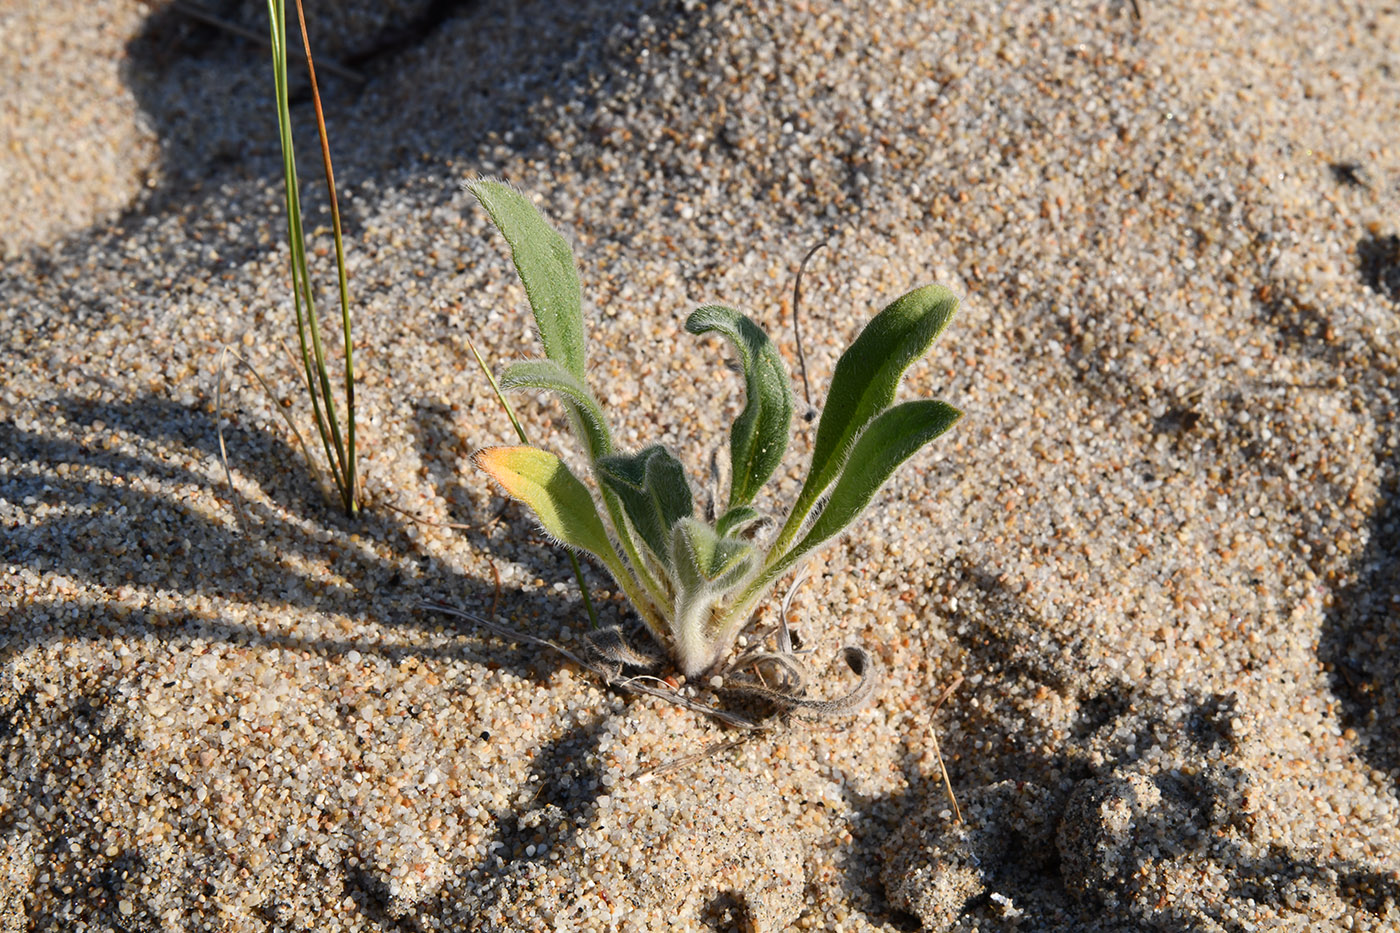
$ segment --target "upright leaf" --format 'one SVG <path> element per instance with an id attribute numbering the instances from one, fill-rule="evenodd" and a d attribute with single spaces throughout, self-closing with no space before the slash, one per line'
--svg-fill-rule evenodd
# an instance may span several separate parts
<path id="1" fill-rule="evenodd" d="M 567 546 L 583 549 L 601 557 L 611 570 L 618 561 L 590 493 L 559 458 L 548 452 L 529 446 L 504 446 L 482 449 L 473 456 L 475 464 L 500 484 L 507 494 L 526 503 L 535 514 L 546 532 Z"/>
<path id="2" fill-rule="evenodd" d="M 891 303 L 867 324 L 860 335 L 838 360 L 816 435 L 810 472 L 778 540 L 780 546 L 790 543 L 813 506 L 840 473 L 853 444 L 866 426 L 892 403 L 899 383 L 908 367 L 928 350 L 955 312 L 959 302 L 949 289 L 931 284 L 908 293 Z"/>
<path id="3" fill-rule="evenodd" d="M 513 364 L 506 369 L 501 378 L 501 386 L 507 389 L 535 388 L 554 392 L 562 397 L 572 413 L 576 414 L 581 438 L 592 461 L 612 453 L 612 441 L 601 406 L 583 383 L 558 362 L 546 359 L 526 361 Z"/>
<path id="4" fill-rule="evenodd" d="M 572 250 L 567 242 L 546 220 L 526 195 L 495 179 L 481 178 L 468 183 L 467 187 L 485 208 L 511 248 L 512 259 L 526 291 L 547 356 L 559 363 L 581 383 L 585 379 L 586 353 L 581 307 L 581 290 Z"/>
<path id="5" fill-rule="evenodd" d="M 858 438 L 824 507 L 800 543 L 781 559 L 780 564 L 788 567 L 799 558 L 838 534 L 859 516 L 897 467 L 930 441 L 947 431 L 961 416 L 961 411 L 941 401 L 918 400 L 901 404 L 878 415 Z"/>
<path id="6" fill-rule="evenodd" d="M 747 505 L 779 466 L 789 438 L 793 407 L 793 399 L 789 377 L 781 357 L 763 330 L 748 317 L 730 308 L 719 306 L 704 306 L 692 313 L 686 321 L 686 329 L 696 335 L 715 330 L 729 339 L 740 356 L 745 380 L 746 404 L 731 430 L 731 485 L 728 510 Z"/>
<path id="7" fill-rule="evenodd" d="M 597 465 L 599 480 L 620 499 L 629 521 L 656 558 L 665 566 L 670 567 L 670 543 L 672 527 L 683 518 L 689 518 L 693 512 L 693 497 L 681 464 L 662 445 L 653 445 L 633 455 L 614 455 L 600 459 Z"/>

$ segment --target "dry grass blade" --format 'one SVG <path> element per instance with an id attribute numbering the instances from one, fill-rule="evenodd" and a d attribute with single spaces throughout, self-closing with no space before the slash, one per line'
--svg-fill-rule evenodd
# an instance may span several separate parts
<path id="1" fill-rule="evenodd" d="M 622 633 L 621 628 L 615 624 L 589 632 L 586 637 L 587 644 L 600 660 L 617 666 L 619 673 L 622 667 L 626 666 L 648 670 L 653 670 L 661 663 L 659 658 L 638 651 L 628 643 Z"/>
<path id="2" fill-rule="evenodd" d="M 457 530 L 472 530 L 475 526 L 466 523 L 446 522 L 436 521 L 422 518 L 410 512 L 387 503 L 382 503 L 385 507 L 402 515 L 415 523 L 432 527 L 442 527 Z"/>
<path id="3" fill-rule="evenodd" d="M 321 485 L 321 476 L 316 461 L 311 457 L 310 450 L 287 409 L 272 390 L 258 369 L 231 347 L 225 346 L 220 356 L 218 381 L 216 389 L 216 425 L 221 455 L 227 480 L 239 519 L 240 531 L 246 532 L 246 517 L 232 480 L 223 433 L 222 412 L 222 398 L 224 382 L 224 356 L 230 355 L 248 370 L 270 401 L 273 409 L 281 415 L 297 442 L 317 484 Z"/>
<path id="4" fill-rule="evenodd" d="M 640 783 L 652 780 L 663 774 L 678 770 L 741 746 L 751 739 L 753 735 L 749 734 L 732 739 L 710 744 L 698 752 L 636 771 L 630 778 Z"/>
<path id="5" fill-rule="evenodd" d="M 280 414 L 298 443 L 318 485 L 322 482 L 319 468 L 305 440 L 288 411 L 289 406 L 284 404 L 272 390 L 258 369 L 236 351 L 228 350 L 235 360 L 243 364 L 258 383 L 272 404 L 273 408 Z"/>
<path id="6" fill-rule="evenodd" d="M 845 696 L 830 700 L 811 699 L 792 693 L 773 689 L 757 684 L 726 685 L 724 691 L 761 697 L 799 715 L 820 719 L 851 715 L 863 709 L 878 692 L 879 676 L 872 657 L 866 650 L 857 646 L 847 646 L 843 651 L 844 660 L 860 679 L 856 687 Z M 774 654 L 766 657 L 772 659 L 785 656 Z"/>
<path id="7" fill-rule="evenodd" d="M 807 408 L 803 419 L 809 423 L 815 418 L 816 410 L 811 399 L 810 388 L 800 327 L 800 308 L 802 292 L 802 280 L 808 263 L 818 250 L 827 245 L 827 241 L 821 241 L 811 248 L 801 261 L 795 282 L 792 313 L 793 317 L 794 339 Z"/>
<path id="8" fill-rule="evenodd" d="M 221 459 L 239 527 L 240 534 L 246 534 L 247 524 L 241 501 L 234 484 L 228 459 L 223 429 L 222 401 L 225 378 L 225 362 L 230 350 L 226 345 L 220 353 L 218 368 L 218 377 L 216 387 L 216 405 L 215 420 Z"/>
<path id="9" fill-rule="evenodd" d="M 779 617 L 779 651 L 789 655 L 793 653 L 793 646 L 791 632 L 788 619 L 792 603 L 798 590 L 802 584 L 806 582 L 810 575 L 809 569 L 804 565 L 793 580 L 781 603 Z"/>
<path id="10" fill-rule="evenodd" d="M 963 819 L 941 752 L 936 733 L 931 730 L 930 734 L 945 790 L 953 810 L 956 822 L 961 824 Z M 945 689 L 936 702 L 931 713 L 930 718 L 937 713 L 943 704 L 963 681 L 963 676 L 959 673 L 952 683 Z"/>

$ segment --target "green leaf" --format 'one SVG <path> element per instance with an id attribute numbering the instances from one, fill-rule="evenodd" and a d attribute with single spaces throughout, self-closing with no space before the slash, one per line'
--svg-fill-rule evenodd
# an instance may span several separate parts
<path id="1" fill-rule="evenodd" d="M 619 562 L 589 491 L 556 455 L 530 446 L 505 446 L 482 449 L 473 456 L 475 464 L 500 484 L 507 494 L 522 501 L 532 509 L 547 533 L 567 546 L 583 549 L 601 557 L 611 570 Z"/>
<path id="2" fill-rule="evenodd" d="M 699 308 L 686 320 L 686 329 L 696 335 L 715 330 L 730 340 L 740 356 L 745 380 L 746 405 L 731 429 L 731 484 L 728 509 L 748 504 L 779 466 L 788 442 L 793 411 L 793 398 L 787 370 L 775 347 L 761 328 L 745 315 L 726 307 L 712 305 Z"/>
<path id="3" fill-rule="evenodd" d="M 548 222 L 525 194 L 497 180 L 481 177 L 465 185 L 481 203 L 511 248 L 512 259 L 526 291 L 547 356 L 556 361 L 581 382 L 585 379 L 586 353 L 581 306 L 581 289 L 572 251 L 568 243 Z"/>
<path id="4" fill-rule="evenodd" d="M 837 478 L 857 437 L 876 416 L 890 406 L 905 370 L 928 350 L 957 309 L 958 301 L 951 291 L 936 284 L 916 289 L 895 300 L 872 319 L 838 361 L 816 435 L 810 472 L 777 542 L 779 547 L 789 544 L 819 498 Z"/>
<path id="5" fill-rule="evenodd" d="M 749 506 L 740 506 L 729 510 L 720 517 L 716 524 L 716 531 L 721 537 L 725 537 L 751 523 L 760 519 L 762 515 L 759 511 Z"/>
<path id="6" fill-rule="evenodd" d="M 751 568 L 754 549 L 748 542 L 733 538 L 722 538 L 709 525 L 693 518 L 684 518 L 677 523 L 672 534 L 672 547 L 677 579 L 683 590 L 723 591 L 728 589 L 741 580 Z"/>
<path id="7" fill-rule="evenodd" d="M 680 462 L 661 445 L 653 445 L 633 455 L 613 455 L 600 459 L 597 466 L 599 480 L 621 500 L 628 519 L 647 546 L 664 566 L 670 567 L 670 539 L 672 527 L 683 518 L 689 518 L 693 512 L 693 497 Z"/>
<path id="8" fill-rule="evenodd" d="M 509 389 L 533 388 L 551 391 L 561 395 L 567 407 L 577 420 L 577 427 L 591 460 L 595 461 L 612 453 L 612 439 L 601 407 L 593 395 L 583 383 L 555 360 L 532 360 L 513 364 L 506 369 L 501 378 L 502 388 Z"/>
<path id="9" fill-rule="evenodd" d="M 868 505 L 896 468 L 930 441 L 947 431 L 961 416 L 961 411 L 941 401 L 919 400 L 901 404 L 878 415 L 856 442 L 824 507 L 801 541 L 780 563 L 786 566 L 838 534 L 854 521 Z"/>

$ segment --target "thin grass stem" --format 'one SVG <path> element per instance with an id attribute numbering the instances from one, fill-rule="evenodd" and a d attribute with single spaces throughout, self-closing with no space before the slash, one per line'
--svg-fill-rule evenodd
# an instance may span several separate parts
<path id="1" fill-rule="evenodd" d="M 355 400 L 354 386 L 353 347 L 346 266 L 341 222 L 328 137 L 302 1 L 296 0 L 296 6 L 312 93 L 332 221 L 344 347 L 344 386 L 347 420 L 344 471 L 347 490 L 343 490 L 347 512 L 353 514 L 357 507 L 355 492 L 357 484 Z"/>
<path id="2" fill-rule="evenodd" d="M 329 374 L 310 277 L 291 124 L 288 84 L 285 0 L 268 0 L 276 105 L 282 155 L 292 286 L 302 365 L 313 416 L 333 480 L 347 514 L 354 515 L 358 509 L 358 480 L 355 456 L 354 380 L 348 296 L 342 239 L 327 140 L 302 9 L 298 1 L 298 11 L 313 91 L 333 216 L 346 359 L 345 386 L 348 426 L 343 439 Z"/>
<path id="3" fill-rule="evenodd" d="M 239 527 L 240 534 L 246 534 L 247 525 L 239 495 L 234 484 L 228 459 L 223 430 L 223 419 L 222 402 L 225 377 L 225 361 L 230 349 L 226 345 L 220 353 L 218 368 L 218 378 L 216 386 L 216 407 L 215 418 L 220 455 Z"/>

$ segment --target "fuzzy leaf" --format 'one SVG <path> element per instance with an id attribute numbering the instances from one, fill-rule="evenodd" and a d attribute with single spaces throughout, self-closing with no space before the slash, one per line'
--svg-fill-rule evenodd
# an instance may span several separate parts
<path id="1" fill-rule="evenodd" d="M 793 399 L 789 376 L 780 355 L 763 330 L 748 317 L 730 308 L 712 305 L 699 308 L 686 320 L 686 329 L 696 335 L 714 330 L 729 339 L 739 354 L 745 380 L 746 406 L 734 422 L 731 432 L 731 486 L 728 506 L 730 510 L 748 504 L 779 466 L 788 442 L 793 411 Z"/>
<path id="2" fill-rule="evenodd" d="M 958 301 L 951 291 L 936 284 L 916 289 L 895 300 L 871 320 L 838 361 L 815 438 L 811 469 L 797 500 L 805 512 L 841 473 L 847 453 L 866 426 L 892 403 L 899 383 L 907 368 L 927 351 L 957 309 Z"/>
<path id="3" fill-rule="evenodd" d="M 611 566 L 616 560 L 615 553 L 589 491 L 556 455 L 530 446 L 490 447 L 479 451 L 473 457 L 476 465 L 500 484 L 507 494 L 522 501 L 532 509 L 546 532 L 567 546 L 583 549 L 598 556 Z"/>
<path id="4" fill-rule="evenodd" d="M 729 510 L 720 517 L 716 524 L 716 532 L 721 537 L 725 537 L 761 518 L 762 514 L 757 510 L 749 506 L 740 506 Z"/>
<path id="5" fill-rule="evenodd" d="M 653 445 L 635 454 L 607 456 L 598 462 L 598 476 L 601 482 L 618 496 L 630 522 L 647 546 L 663 565 L 670 567 L 670 530 L 680 520 L 693 514 L 693 497 L 681 464 L 662 445 Z"/>
<path id="6" fill-rule="evenodd" d="M 673 561 L 678 585 L 672 621 L 672 646 L 678 664 L 686 677 L 694 677 L 713 666 L 730 644 L 716 628 L 715 608 L 724 595 L 747 579 L 755 563 L 755 551 L 749 543 L 733 538 L 721 538 L 710 526 L 692 518 L 686 518 L 677 523 L 672 536 Z"/>
<path id="7" fill-rule="evenodd" d="M 721 592 L 730 588 L 742 579 L 751 567 L 754 549 L 748 542 L 733 538 L 721 538 L 709 525 L 693 518 L 684 518 L 677 523 L 672 535 L 672 545 L 677 578 L 682 590 Z"/>
<path id="8" fill-rule="evenodd" d="M 961 411 L 941 401 L 919 400 L 900 404 L 881 413 L 858 438 L 824 507 L 799 544 L 780 562 L 788 567 L 797 559 L 841 532 L 861 514 L 897 467 L 930 441 L 947 431 L 961 416 Z"/>
<path id="9" fill-rule="evenodd" d="M 513 364 L 506 369 L 500 381 L 504 389 L 534 388 L 552 391 L 562 396 L 566 406 L 576 418 L 581 440 L 593 461 L 612 453 L 612 441 L 601 407 L 593 395 L 582 382 L 556 361 L 547 359 L 526 361 Z"/>
<path id="10" fill-rule="evenodd" d="M 585 377 L 586 353 L 581 306 L 581 289 L 572 250 L 567 241 L 547 221 L 527 196 L 510 186 L 494 179 L 478 178 L 466 186 L 485 208 L 511 248 L 512 259 L 527 294 L 547 356 L 556 361 L 582 383 Z"/>

